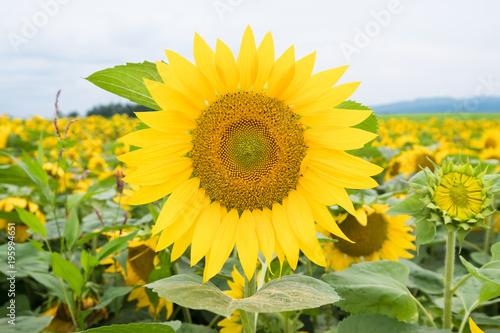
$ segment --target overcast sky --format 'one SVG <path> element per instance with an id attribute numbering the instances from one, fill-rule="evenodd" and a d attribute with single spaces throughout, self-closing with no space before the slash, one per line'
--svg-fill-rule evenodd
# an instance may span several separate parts
<path id="1" fill-rule="evenodd" d="M 361 85 L 352 98 L 369 106 L 426 97 L 443 97 L 467 98 L 476 95 L 500 95 L 500 0 L 396 0 L 338 1 L 316 0 L 307 1 L 287 0 L 146 0 L 138 1 L 116 0 L 1 0 L 0 5 L 0 112 L 23 117 L 36 114 L 47 117 L 54 115 L 54 98 L 58 89 L 62 89 L 60 100 L 61 111 L 67 113 L 75 110 L 83 114 L 94 105 L 125 101 L 83 80 L 95 71 L 130 62 L 166 60 L 164 49 L 173 50 L 192 60 L 193 33 L 197 32 L 214 48 L 217 37 L 227 43 L 236 55 L 245 27 L 250 23 L 258 44 L 268 30 L 273 33 L 277 56 L 294 43 L 297 59 L 317 50 L 315 72 L 347 64 L 351 65 L 341 82 L 362 81 Z"/>

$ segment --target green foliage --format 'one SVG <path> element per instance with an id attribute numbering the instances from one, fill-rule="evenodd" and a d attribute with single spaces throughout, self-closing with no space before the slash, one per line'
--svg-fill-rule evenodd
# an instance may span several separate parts
<path id="1" fill-rule="evenodd" d="M 133 102 L 156 110 L 160 109 L 149 93 L 143 81 L 144 78 L 155 81 L 162 82 L 161 78 L 154 63 L 146 62 L 136 64 L 132 63 L 102 70 L 94 73 L 85 79 L 105 90 L 127 99 Z"/>
<path id="2" fill-rule="evenodd" d="M 174 333 L 176 332 L 169 323 L 136 323 L 134 324 L 118 325 L 104 326 L 96 328 L 90 329 L 83 332 L 87 333 L 113 333 L 117 332 L 126 333 Z"/>
<path id="3" fill-rule="evenodd" d="M 429 327 L 425 327 L 396 320 L 396 319 L 381 315 L 375 314 L 357 314 L 349 317 L 341 322 L 338 327 L 337 333 L 385 333 L 389 332 L 400 333 L 451 333 L 451 330 L 445 330 Z"/>
<path id="4" fill-rule="evenodd" d="M 65 259 L 63 259 L 59 253 L 52 253 L 52 266 L 54 274 L 67 282 L 76 295 L 80 295 L 81 294 L 84 282 L 83 277 L 78 267 L 69 261 Z"/>
<path id="5" fill-rule="evenodd" d="M 324 276 L 323 280 L 333 286 L 342 299 L 334 304 L 351 313 L 351 314 L 368 313 L 377 313 L 386 315 L 401 320 L 407 320 L 413 317 L 417 311 L 417 306 L 412 295 L 405 285 L 405 282 L 409 274 L 409 269 L 403 264 L 397 262 L 387 261 L 378 261 L 356 264 L 345 270 L 337 272 L 330 273 Z"/>
<path id="6" fill-rule="evenodd" d="M 226 317 L 230 316 L 233 311 L 239 309 L 251 312 L 276 312 L 291 311 L 317 307 L 340 300 L 333 288 L 321 281 L 310 277 L 298 275 L 292 275 L 273 280 L 264 285 L 259 291 L 249 298 L 241 299 L 235 299 L 227 295 L 210 282 L 203 283 L 201 276 L 181 274 L 146 285 L 160 296 L 180 305 L 194 309 L 204 309 Z"/>
<path id="7" fill-rule="evenodd" d="M 155 109 L 137 104 L 127 104 L 111 103 L 111 104 L 95 106 L 86 113 L 87 117 L 95 115 L 103 116 L 104 117 L 109 118 L 116 114 L 125 114 L 131 117 L 136 117 L 134 112 L 147 111 L 151 111 Z"/>
<path id="8" fill-rule="evenodd" d="M 41 329 L 49 325 L 53 317 L 54 316 L 16 316 L 15 321 L 14 320 L 15 325 L 12 325 L 7 322 L 11 319 L 9 318 L 0 318 L 0 326 L 2 329 L 2 333 L 39 333 Z"/>
<path id="9" fill-rule="evenodd" d="M 27 225 L 35 232 L 42 234 L 44 238 L 45 237 L 47 236 L 47 232 L 44 226 L 36 215 L 29 212 L 22 208 L 15 206 L 14 208 L 19 215 L 20 219 Z"/>

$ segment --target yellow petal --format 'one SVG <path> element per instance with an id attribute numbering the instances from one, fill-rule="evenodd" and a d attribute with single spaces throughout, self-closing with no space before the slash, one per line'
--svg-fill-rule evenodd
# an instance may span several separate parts
<path id="1" fill-rule="evenodd" d="M 200 99 L 191 98 L 190 96 L 185 94 L 177 89 L 159 82 L 143 79 L 148 90 L 155 101 L 161 108 L 161 109 L 170 111 L 175 110 L 179 112 L 176 113 L 183 113 L 186 117 L 192 121 L 199 117 L 201 109 L 205 108 L 205 103 Z"/>
<path id="2" fill-rule="evenodd" d="M 472 333 L 484 333 L 474 322 L 470 316 L 469 319 L 469 325 L 471 332 Z"/>
<path id="3" fill-rule="evenodd" d="M 181 83 L 184 93 L 193 99 L 197 99 L 204 101 L 213 102 L 216 98 L 215 91 L 206 77 L 198 68 L 189 61 L 180 55 L 172 51 L 165 50 L 170 66 L 176 77 Z"/>
<path id="4" fill-rule="evenodd" d="M 143 166 L 139 166 L 138 169 L 127 175 L 122 180 L 130 184 L 139 185 L 153 185 L 162 183 L 170 179 L 175 175 L 191 167 L 193 159 L 185 157 L 177 157 L 169 160 L 165 160 L 161 165 Z"/>
<path id="5" fill-rule="evenodd" d="M 367 225 L 367 216 L 365 210 L 362 208 L 358 208 L 356 211 L 356 215 L 354 215 L 356 219 L 360 224 L 360 225 L 365 226 Z"/>
<path id="6" fill-rule="evenodd" d="M 317 149 L 308 149 L 308 156 L 310 156 L 310 160 L 319 162 L 330 166 L 331 168 L 339 171 L 345 173 L 353 172 L 357 174 L 363 174 L 371 176 L 376 175 L 383 171 L 384 169 L 361 158 L 353 156 L 341 150 L 335 150 L 319 148 Z"/>
<path id="7" fill-rule="evenodd" d="M 268 32 L 261 43 L 258 48 L 258 63 L 259 61 L 258 69 L 258 73 L 255 82 L 254 87 L 254 91 L 258 92 L 262 90 L 266 84 L 268 80 L 269 74 L 274 63 L 275 59 L 273 38 L 270 32 Z"/>
<path id="8" fill-rule="evenodd" d="M 281 93 L 276 96 L 276 98 L 285 100 L 286 103 L 288 103 L 288 99 L 293 96 L 300 91 L 311 76 L 314 67 L 316 52 L 313 52 L 307 56 L 302 58 L 296 62 L 295 67 L 295 73 L 292 81 L 288 87 Z"/>
<path id="9" fill-rule="evenodd" d="M 274 203 L 272 209 L 272 223 L 276 234 L 279 235 L 278 240 L 286 256 L 291 267 L 295 270 L 297 266 L 299 254 L 299 246 L 298 241 L 290 225 L 287 214 L 283 206 L 278 203 Z"/>
<path id="10" fill-rule="evenodd" d="M 343 127 L 348 127 L 356 125 L 360 123 L 370 116 L 373 112 L 370 110 L 353 110 L 333 109 L 331 108 L 327 110 L 315 112 L 304 116 L 299 119 L 304 124 L 310 127 L 321 127 L 319 128 L 328 127 L 334 128 Z"/>
<path id="11" fill-rule="evenodd" d="M 167 134 L 167 133 L 150 128 L 142 130 L 139 130 L 129 133 L 122 137 L 117 140 L 119 142 L 123 142 L 127 144 L 139 147 L 145 147 L 153 145 L 166 143 L 172 141 L 189 141 L 193 139 L 190 134 L 181 132 L 177 133 Z"/>
<path id="12" fill-rule="evenodd" d="M 333 217 L 330 212 L 326 206 L 313 199 L 307 191 L 299 184 L 297 187 L 297 191 L 303 194 L 303 196 L 308 202 L 312 212 L 315 221 L 322 227 L 332 234 L 343 239 L 352 243 L 352 242 L 343 232 L 335 221 Z"/>
<path id="13" fill-rule="evenodd" d="M 352 189 L 366 189 L 376 187 L 378 186 L 378 183 L 373 179 L 367 175 L 362 175 L 354 176 L 352 171 L 350 172 L 343 172 L 339 170 L 332 168 L 330 165 L 321 163 L 313 160 L 310 160 L 307 166 L 319 175 L 324 178 L 324 180 L 334 185 L 335 185 Z"/>
<path id="14" fill-rule="evenodd" d="M 172 176 L 168 181 L 161 183 L 153 185 L 145 185 L 140 187 L 129 199 L 128 204 L 133 205 L 140 205 L 158 200 L 164 197 L 169 194 L 182 183 L 188 180 L 192 173 L 193 169 L 192 167 L 189 167 L 184 170 Z"/>
<path id="15" fill-rule="evenodd" d="M 255 221 L 256 227 L 256 232 L 259 244 L 259 248 L 265 258 L 269 268 L 270 268 L 270 265 L 274 251 L 275 245 L 275 235 L 274 230 L 272 224 L 270 220 L 262 211 L 258 209 L 254 209 L 252 212 Z"/>
<path id="16" fill-rule="evenodd" d="M 308 246 L 301 242 L 300 247 L 302 251 L 311 261 L 320 266 L 321 266 L 325 267 L 326 265 L 325 255 L 321 248 L 320 244 L 319 243 L 316 238 L 316 240 L 312 246 Z"/>
<path id="17" fill-rule="evenodd" d="M 254 218 L 252 214 L 249 210 L 245 210 L 242 215 L 238 224 L 238 228 L 236 234 L 236 244 L 239 258 L 247 279 L 251 280 L 254 274 L 258 257 L 258 241 L 256 233 L 255 234 L 256 227 Z"/>
<path id="18" fill-rule="evenodd" d="M 299 180 L 299 184 L 312 195 L 312 197 L 324 205 L 329 206 L 337 204 L 349 212 L 350 214 L 355 215 L 355 211 L 349 196 L 344 188 L 327 183 L 318 175 L 312 170 L 308 169 Z"/>
<path id="19" fill-rule="evenodd" d="M 190 244 L 191 244 L 194 231 L 196 225 L 192 224 L 190 228 L 186 231 L 186 233 L 179 238 L 174 244 L 172 248 L 171 260 L 172 262 L 178 259 L 186 250 Z"/>
<path id="20" fill-rule="evenodd" d="M 216 70 L 220 79 L 224 86 L 226 91 L 222 92 L 224 93 L 228 92 L 233 93 L 239 90 L 238 89 L 240 79 L 239 75 L 239 71 L 232 52 L 226 44 L 219 40 L 217 40 L 216 48 L 215 61 Z"/>
<path id="21" fill-rule="evenodd" d="M 192 266 L 199 262 L 206 254 L 209 250 L 213 242 L 216 232 L 220 225 L 221 221 L 220 217 L 221 213 L 220 203 L 216 200 L 202 212 L 198 222 L 193 236 L 193 240 L 191 248 L 191 266 Z"/>
<path id="22" fill-rule="evenodd" d="M 182 86 L 180 82 L 176 77 L 173 71 L 172 70 L 171 66 L 163 62 L 157 61 L 156 64 L 157 69 L 164 84 L 171 87 L 177 87 Z"/>
<path id="23" fill-rule="evenodd" d="M 283 199 L 283 205 L 286 209 L 289 222 L 298 239 L 308 246 L 312 248 L 317 240 L 314 224 L 314 219 L 310 208 L 307 202 L 300 193 L 292 189 L 289 193 L 287 198 Z"/>
<path id="24" fill-rule="evenodd" d="M 295 58 L 294 47 L 293 45 L 282 54 L 276 61 L 272 67 L 269 75 L 267 87 L 267 93 L 269 97 L 275 97 L 287 88 L 290 84 L 294 76 L 295 72 Z"/>
<path id="25" fill-rule="evenodd" d="M 192 147 L 192 143 L 189 141 L 170 141 L 172 142 L 163 143 L 139 149 L 117 156 L 118 160 L 131 165 L 159 164 L 166 160 L 172 159 L 176 157 L 180 157 L 189 152 Z"/>
<path id="26" fill-rule="evenodd" d="M 180 217 L 173 223 L 163 229 L 156 247 L 156 251 L 160 251 L 166 248 L 172 244 L 184 234 L 191 226 L 195 222 L 196 218 L 200 213 L 205 196 L 205 189 L 198 189 L 192 202 L 182 213 Z"/>
<path id="27" fill-rule="evenodd" d="M 162 208 L 158 218 L 152 230 L 153 235 L 157 234 L 166 227 L 175 222 L 184 212 L 191 205 L 198 190 L 200 182 L 199 178 L 195 177 L 188 180 L 173 191 Z"/>
<path id="28" fill-rule="evenodd" d="M 180 112 L 170 110 L 168 111 L 135 112 L 136 116 L 147 125 L 152 128 L 157 130 L 168 133 L 181 133 L 192 129 L 196 127 L 196 123 L 193 119 L 189 119 L 187 116 Z"/>
<path id="29" fill-rule="evenodd" d="M 334 87 L 325 91 L 321 95 L 313 94 L 318 96 L 316 100 L 305 100 L 302 102 L 296 102 L 293 109 L 297 114 L 304 115 L 308 115 L 320 111 L 328 110 L 337 106 L 346 100 L 356 90 L 360 83 L 361 82 L 351 82 Z"/>
<path id="30" fill-rule="evenodd" d="M 225 92 L 225 89 L 217 73 L 215 66 L 215 53 L 201 37 L 196 33 L 194 43 L 194 57 L 196 65 L 207 78 L 215 90 L 217 92 L 221 94 Z"/>
<path id="31" fill-rule="evenodd" d="M 312 128 L 306 130 L 304 136 L 307 144 L 314 148 L 318 145 L 327 148 L 332 149 L 349 150 L 361 148 L 368 142 L 376 138 L 377 134 L 355 128 L 343 128 L 328 130 Z"/>
<path id="32" fill-rule="evenodd" d="M 250 27 L 251 26 L 247 26 L 242 41 L 240 49 L 237 60 L 237 65 L 239 69 L 240 75 L 240 79 L 241 89 L 245 91 L 249 91 L 255 81 L 256 76 L 258 72 L 258 62 L 257 51 L 256 47 L 253 33 Z"/>
<path id="33" fill-rule="evenodd" d="M 236 209 L 232 209 L 226 216 L 217 230 L 209 254 L 209 260 L 206 260 L 206 265 L 204 273 L 204 282 L 208 281 L 212 277 L 214 276 L 222 269 L 223 265 L 229 256 L 233 249 L 235 244 L 236 231 L 238 226 L 239 218 L 238 213 Z"/>
<path id="34" fill-rule="evenodd" d="M 314 101 L 326 93 L 328 89 L 334 86 L 340 78 L 345 72 L 349 66 L 342 66 L 335 68 L 326 70 L 313 75 L 306 83 L 303 89 L 287 102 L 290 104 L 299 105 L 310 103 Z"/>

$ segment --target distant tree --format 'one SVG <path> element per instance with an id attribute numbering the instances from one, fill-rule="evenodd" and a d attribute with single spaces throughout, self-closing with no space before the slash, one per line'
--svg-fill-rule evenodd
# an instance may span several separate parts
<path id="1" fill-rule="evenodd" d="M 72 111 L 66 115 L 68 116 L 66 117 L 78 117 L 79 115 L 78 111 Z"/>
<path id="2" fill-rule="evenodd" d="M 150 111 L 154 109 L 152 109 L 141 105 L 135 104 L 128 104 L 113 103 L 106 105 L 101 105 L 93 107 L 91 110 L 87 111 L 86 116 L 96 115 L 100 115 L 107 118 L 111 117 L 115 114 L 126 114 L 131 117 L 135 117 L 134 112 L 141 111 Z"/>

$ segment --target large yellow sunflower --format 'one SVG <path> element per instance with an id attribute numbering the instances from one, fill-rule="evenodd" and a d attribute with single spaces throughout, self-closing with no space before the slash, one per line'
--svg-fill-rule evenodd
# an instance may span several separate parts
<path id="1" fill-rule="evenodd" d="M 322 247 L 327 257 L 327 265 L 337 271 L 348 268 L 353 263 L 386 260 L 398 261 L 399 258 L 411 258 L 414 256 L 407 250 L 415 250 L 415 246 L 412 241 L 416 238 L 411 234 L 412 228 L 404 224 L 411 217 L 403 215 L 393 217 L 385 214 L 389 207 L 386 203 L 386 205 L 373 204 L 371 207 L 363 206 L 366 216 L 366 222 L 364 225 L 359 222 L 357 217 L 349 214 L 341 221 L 340 226 L 341 230 L 355 243 L 348 242 L 336 236 L 325 234 L 339 241 L 335 243 L 327 243 Z"/>
<path id="2" fill-rule="evenodd" d="M 222 267 L 235 245 L 246 276 L 250 278 L 254 274 L 259 250 L 269 262 L 274 252 L 283 252 L 292 268 L 296 267 L 300 250 L 319 266 L 326 264 L 315 234 L 315 222 L 339 237 L 346 239 L 325 206 L 337 204 L 354 213 L 354 209 L 345 188 L 364 189 L 378 185 L 371 177 L 383 169 L 364 160 L 347 154 L 344 150 L 357 149 L 375 138 L 375 134 L 351 127 L 368 118 L 373 111 L 333 109 L 354 92 L 360 83 L 347 83 L 334 87 L 348 66 L 331 69 L 312 75 L 315 52 L 295 62 L 293 45 L 275 61 L 272 35 L 268 33 L 257 49 L 252 31 L 249 27 L 245 31 L 237 59 L 224 43 L 218 39 L 215 52 L 196 33 L 194 43 L 194 64 L 172 51 L 166 51 L 169 65 L 158 61 L 157 68 L 164 83 L 144 80 L 151 95 L 162 110 L 154 112 L 137 112 L 137 117 L 151 128 L 127 134 L 123 142 L 143 148 L 120 156 L 120 160 L 138 168 L 123 180 L 142 187 L 130 198 L 129 204 L 143 204 L 169 196 L 153 229 L 154 234 L 161 233 L 156 250 L 162 250 L 173 243 L 172 260 L 178 258 L 191 243 L 191 263 L 195 264 L 205 257 L 204 281 L 213 277 Z"/>

